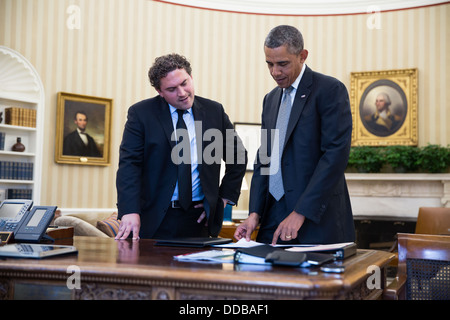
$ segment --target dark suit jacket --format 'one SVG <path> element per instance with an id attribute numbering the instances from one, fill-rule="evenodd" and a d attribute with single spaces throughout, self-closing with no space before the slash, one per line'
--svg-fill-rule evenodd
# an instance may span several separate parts
<path id="1" fill-rule="evenodd" d="M 88 141 L 88 145 L 85 145 L 78 133 L 77 129 L 66 136 L 63 143 L 63 155 L 83 156 L 88 157 L 100 157 L 102 156 L 98 149 L 94 140 L 90 135 L 86 134 Z"/>
<path id="2" fill-rule="evenodd" d="M 355 236 L 351 205 L 344 174 L 347 164 L 351 141 L 352 117 L 347 90 L 343 84 L 334 78 L 316 73 L 307 66 L 297 90 L 288 126 L 281 163 L 283 182 L 288 213 L 280 213 L 286 215 L 294 210 L 306 217 L 305 222 L 299 232 L 300 243 L 325 243 L 353 241 Z M 262 168 L 267 169 L 269 165 L 262 156 L 260 147 L 250 190 L 250 212 L 256 212 L 263 216 L 268 208 L 267 201 L 269 193 L 268 188 L 269 176 L 260 173 Z M 262 129 L 268 129 L 268 154 L 271 149 L 270 129 L 275 129 L 278 111 L 282 95 L 282 89 L 277 87 L 264 97 L 262 119 Z"/>
<path id="3" fill-rule="evenodd" d="M 170 203 L 177 182 L 177 168 L 171 159 L 171 152 L 176 143 L 170 139 L 174 130 L 169 107 L 166 101 L 159 96 L 139 102 L 129 108 L 122 141 L 120 148 L 120 156 L 116 182 L 118 195 L 118 212 L 119 218 L 128 213 L 140 213 L 141 223 L 140 238 L 152 238 L 164 217 Z M 242 152 L 240 162 L 234 161 L 226 161 L 225 174 L 220 184 L 220 163 L 208 164 L 206 160 L 199 164 L 199 170 L 200 180 L 205 197 L 204 205 L 208 216 L 208 227 L 210 235 L 217 236 L 220 232 L 223 220 L 223 203 L 220 198 L 224 198 L 236 203 L 238 199 L 247 161 L 246 152 L 238 136 L 232 136 L 231 142 L 226 140 L 226 130 L 234 128 L 220 103 L 196 96 L 192 108 L 196 126 L 196 138 L 198 151 L 202 153 L 208 147 L 209 156 L 212 147 L 210 139 L 202 139 L 204 132 L 209 129 L 218 129 L 223 135 L 223 139 L 213 145 L 223 145 L 223 150 L 215 150 L 223 154 L 225 159 L 225 150 L 233 151 L 236 156 L 238 148 Z M 199 155 L 199 159 L 205 159 Z"/>

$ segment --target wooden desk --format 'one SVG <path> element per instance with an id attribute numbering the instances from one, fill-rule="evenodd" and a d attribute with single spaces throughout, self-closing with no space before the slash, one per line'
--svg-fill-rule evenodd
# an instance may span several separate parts
<path id="1" fill-rule="evenodd" d="M 344 274 L 325 274 L 316 269 L 269 267 L 263 270 L 259 266 L 181 262 L 173 259 L 174 255 L 203 250 L 188 248 L 154 246 L 153 240 L 125 241 L 117 241 L 113 239 L 85 237 L 74 237 L 74 245 L 80 250 L 77 255 L 69 255 L 38 260 L 28 259 L 0 259 L 0 299 L 23 299 L 27 298 L 60 299 L 250 299 L 374 299 L 380 296 L 385 286 L 385 268 L 393 257 L 391 253 L 369 250 L 359 250 L 357 254 L 345 261 L 346 269 Z M 368 270 L 372 266 L 379 266 L 381 287 L 370 289 L 366 282 L 373 272 Z M 69 277 L 76 275 L 76 267 L 80 272 L 80 289 L 69 289 L 67 283 L 72 283 Z"/>

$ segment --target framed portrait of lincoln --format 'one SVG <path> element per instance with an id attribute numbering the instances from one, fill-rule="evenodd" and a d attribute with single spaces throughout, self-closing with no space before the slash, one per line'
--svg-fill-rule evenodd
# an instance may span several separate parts
<path id="1" fill-rule="evenodd" d="M 58 92 L 55 158 L 56 163 L 91 165 L 110 165 L 110 135 L 112 104 L 112 99 L 111 99 L 68 93 Z"/>

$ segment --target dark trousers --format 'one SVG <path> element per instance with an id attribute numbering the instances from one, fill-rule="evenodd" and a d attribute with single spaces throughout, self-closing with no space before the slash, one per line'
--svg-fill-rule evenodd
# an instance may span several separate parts
<path id="1" fill-rule="evenodd" d="M 268 205 L 269 209 L 262 218 L 256 241 L 263 243 L 271 243 L 275 232 L 281 222 L 292 212 L 287 209 L 285 198 L 284 196 L 277 202 L 270 194 L 269 196 Z M 299 243 L 298 239 L 293 239 L 289 241 L 283 241 L 278 238 L 277 243 L 280 244 L 297 244 Z"/>
<path id="2" fill-rule="evenodd" d="M 187 210 L 180 208 L 175 208 L 169 207 L 161 224 L 154 235 L 154 239 L 172 239 L 186 237 L 208 237 L 208 228 L 205 226 L 206 218 L 199 223 L 197 221 L 204 210 L 204 208 L 195 208 L 192 206 Z"/>

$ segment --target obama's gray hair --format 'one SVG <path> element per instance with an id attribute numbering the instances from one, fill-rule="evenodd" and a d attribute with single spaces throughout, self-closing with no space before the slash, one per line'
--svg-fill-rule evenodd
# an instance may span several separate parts
<path id="1" fill-rule="evenodd" d="M 304 48 L 304 44 L 303 37 L 300 31 L 296 28 L 292 26 L 286 25 L 281 25 L 272 29 L 267 36 L 264 43 L 264 46 L 272 49 L 277 48 L 283 45 L 286 45 L 289 53 L 298 55 Z"/>

